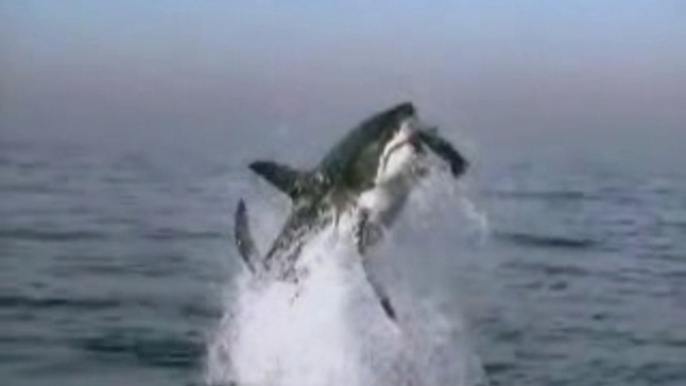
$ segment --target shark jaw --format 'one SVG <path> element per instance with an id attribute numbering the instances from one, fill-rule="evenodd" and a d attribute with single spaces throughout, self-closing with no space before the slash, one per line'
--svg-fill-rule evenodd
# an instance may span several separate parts
<path id="1" fill-rule="evenodd" d="M 385 146 L 380 158 L 374 183 L 375 185 L 384 184 L 399 178 L 403 178 L 414 172 L 419 160 L 424 154 L 423 148 L 417 136 L 418 130 L 418 124 L 416 118 L 410 117 L 400 123 L 399 128 L 391 139 Z"/>
<path id="2" fill-rule="evenodd" d="M 363 216 L 366 223 L 371 224 L 375 227 L 376 240 L 383 233 L 383 229 L 390 227 L 403 207 L 407 199 L 414 188 L 428 172 L 428 164 L 426 154 L 417 136 L 418 131 L 416 118 L 408 118 L 401 123 L 399 128 L 393 137 L 386 145 L 380 159 L 373 187 L 361 193 L 357 201 L 355 210 Z M 363 244 L 373 244 L 370 239 Z"/>

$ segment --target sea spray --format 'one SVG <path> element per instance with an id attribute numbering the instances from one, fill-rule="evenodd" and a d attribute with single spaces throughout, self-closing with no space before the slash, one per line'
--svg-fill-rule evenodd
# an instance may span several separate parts
<path id="1" fill-rule="evenodd" d="M 400 279 L 392 284 L 390 294 L 400 316 L 396 323 L 387 318 L 369 285 L 350 237 L 351 218 L 344 217 L 337 228 L 331 227 L 321 232 L 303 248 L 300 264 L 308 273 L 298 284 L 256 280 L 246 269 L 236 276 L 227 297 L 225 316 L 209 344 L 206 377 L 209 385 L 322 386 L 414 385 L 419 386 L 449 385 L 454 386 L 482 384 L 483 376 L 478 359 L 473 353 L 461 318 L 442 312 L 436 301 L 411 293 Z M 371 257 L 385 266 L 402 260 L 403 248 L 382 248 Z"/>
<path id="2" fill-rule="evenodd" d="M 310 273 L 298 285 L 278 282 L 256 283 L 247 271 L 238 279 L 236 291 L 227 305 L 227 313 L 210 349 L 208 372 L 210 382 L 220 384 L 238 380 L 242 383 L 253 385 L 361 385 L 355 378 L 359 361 L 357 343 L 346 314 L 349 292 L 350 272 L 340 258 L 345 256 L 331 231 L 327 230 L 311 242 L 302 252 L 302 263 Z"/>

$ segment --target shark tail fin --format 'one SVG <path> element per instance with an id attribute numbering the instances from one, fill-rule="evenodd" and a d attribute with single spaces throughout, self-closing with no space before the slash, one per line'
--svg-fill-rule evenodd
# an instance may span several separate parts
<path id="1" fill-rule="evenodd" d="M 273 185 L 293 199 L 297 198 L 303 194 L 303 189 L 305 185 L 305 180 L 308 174 L 304 172 L 299 171 L 287 166 L 281 165 L 271 161 L 255 161 L 249 165 L 250 169 L 265 179 Z"/>
<path id="2" fill-rule="evenodd" d="M 250 231 L 247 213 L 247 209 L 242 198 L 239 202 L 235 215 L 234 237 L 240 255 L 243 260 L 251 272 L 256 273 L 258 268 L 256 259 L 258 254 L 255 244 Z"/>

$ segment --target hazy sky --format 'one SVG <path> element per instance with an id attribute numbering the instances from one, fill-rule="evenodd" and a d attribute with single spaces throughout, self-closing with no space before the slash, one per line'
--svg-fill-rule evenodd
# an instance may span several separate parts
<path id="1" fill-rule="evenodd" d="M 165 136 L 186 139 L 200 138 L 231 139 L 250 133 L 299 133 L 319 129 L 325 132 L 321 138 L 338 137 L 344 129 L 369 113 L 408 98 L 416 102 L 423 116 L 483 143 L 505 146 L 510 141 L 552 143 L 570 141 L 580 144 L 611 144 L 623 138 L 648 139 L 662 137 L 666 152 L 686 148 L 686 3 L 680 0 L 486 1 L 188 1 L 0 0 L 0 129 L 63 136 Z"/>

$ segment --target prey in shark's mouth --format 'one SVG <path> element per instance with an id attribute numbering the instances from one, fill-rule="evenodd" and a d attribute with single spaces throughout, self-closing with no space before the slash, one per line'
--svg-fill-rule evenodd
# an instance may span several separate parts
<path id="1" fill-rule="evenodd" d="M 235 239 L 240 254 L 249 269 L 260 277 L 275 280 L 296 282 L 299 278 L 297 263 L 303 246 L 316 232 L 333 223 L 344 213 L 352 213 L 356 219 L 354 239 L 369 281 L 388 317 L 395 319 L 396 313 L 388 296 L 367 266 L 365 255 L 368 249 L 382 238 L 383 231 L 391 226 L 400 212 L 413 188 L 427 172 L 426 154 L 428 150 L 447 162 L 455 179 L 466 171 L 468 163 L 452 145 L 438 135 L 436 129 L 421 127 L 414 106 L 406 102 L 379 113 L 364 121 L 337 144 L 313 170 L 301 171 L 269 161 L 257 161 L 250 164 L 250 168 L 290 197 L 293 203 L 291 213 L 266 255 L 260 255 L 250 234 L 246 205 L 240 200 L 235 217 Z"/>

